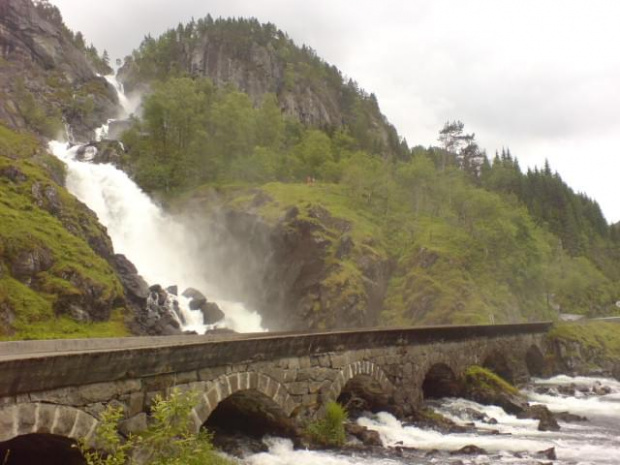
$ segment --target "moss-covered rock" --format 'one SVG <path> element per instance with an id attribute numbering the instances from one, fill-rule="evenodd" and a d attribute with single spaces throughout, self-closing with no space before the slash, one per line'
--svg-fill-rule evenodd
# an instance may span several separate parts
<path id="1" fill-rule="evenodd" d="M 465 372 L 463 376 L 463 397 L 485 405 L 496 405 L 502 407 L 506 412 L 515 414 L 523 412 L 527 409 L 527 403 L 525 399 L 516 388 L 491 371 L 479 366 L 471 366 Z"/>
<path id="2" fill-rule="evenodd" d="M 115 271 L 108 261 L 113 257 L 113 249 L 104 227 L 99 224 L 94 213 L 67 192 L 54 178 L 62 178 L 62 170 L 56 159 L 45 153 L 32 136 L 13 132 L 0 125 L 0 270 L 0 319 L 7 324 L 0 325 L 0 338 L 55 337 L 88 333 L 79 329 L 80 325 L 110 321 L 113 309 L 124 306 L 124 291 Z M 121 319 L 121 325 L 110 325 L 102 332 L 108 335 L 127 334 Z M 100 330 L 92 327 L 93 333 Z"/>

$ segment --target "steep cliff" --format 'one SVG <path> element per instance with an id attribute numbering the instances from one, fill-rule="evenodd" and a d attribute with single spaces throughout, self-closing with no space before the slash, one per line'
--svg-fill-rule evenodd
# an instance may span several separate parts
<path id="1" fill-rule="evenodd" d="M 57 9 L 45 2 L 33 3 L 29 0 L 1 0 L 0 8 L 0 119 L 13 128 L 28 128 L 48 138 L 58 137 L 64 130 L 64 123 L 70 124 L 76 140 L 89 140 L 93 137 L 95 128 L 116 114 L 118 101 L 114 90 L 98 72 L 112 71 L 99 61 L 90 49 L 86 49 L 81 35 L 75 35 L 65 26 Z"/>
<path id="2" fill-rule="evenodd" d="M 404 149 L 394 128 L 381 113 L 375 96 L 360 90 L 354 81 L 345 79 L 338 69 L 319 58 L 313 50 L 305 46 L 299 47 L 272 24 L 260 24 L 256 19 L 212 19 L 208 17 L 168 31 L 157 39 L 147 37 L 138 50 L 128 57 L 118 74 L 128 92 L 146 90 L 150 82 L 176 76 L 207 77 L 218 86 L 233 86 L 248 94 L 257 106 L 261 103 L 265 94 L 276 94 L 281 110 L 287 115 L 297 119 L 306 125 L 332 131 L 346 126 L 361 148 L 377 153 L 397 155 L 403 153 Z"/>
<path id="3" fill-rule="evenodd" d="M 380 321 L 379 316 L 393 265 L 382 246 L 373 237 L 373 224 L 362 219 L 352 210 L 337 207 L 337 200 L 304 185 L 286 185 L 275 183 L 256 188 L 198 189 L 188 198 L 176 202 L 178 207 L 191 212 L 193 229 L 202 237 L 200 249 L 206 263 L 204 277 L 223 293 L 260 311 L 264 326 L 272 330 L 322 330 L 376 326 Z"/>

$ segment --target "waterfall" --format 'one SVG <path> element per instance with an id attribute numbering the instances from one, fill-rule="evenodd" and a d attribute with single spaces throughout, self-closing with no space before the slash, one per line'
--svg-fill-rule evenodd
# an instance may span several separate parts
<path id="1" fill-rule="evenodd" d="M 190 287 L 200 290 L 212 301 L 216 302 L 225 314 L 224 323 L 219 325 L 241 332 L 254 332 L 263 331 L 260 317 L 256 312 L 250 311 L 240 303 L 218 298 L 218 291 L 202 278 L 201 270 L 209 264 L 203 263 L 195 236 L 185 225 L 166 213 L 121 170 L 110 164 L 92 164 L 89 160 L 81 161 L 76 159 L 77 147 L 70 148 L 65 142 L 53 141 L 49 143 L 51 152 L 67 164 L 66 188 L 96 213 L 100 221 L 107 229 L 112 240 L 115 252 L 123 254 L 129 258 L 149 284 L 159 284 L 163 287 L 177 285 L 180 292 Z M 179 304 L 186 322 L 182 329 L 204 333 L 208 328 L 203 324 L 201 310 L 189 310 L 188 300 L 179 295 Z M 118 92 L 125 116 L 136 110 L 136 105 L 123 95 L 122 88 L 113 76 L 105 76 Z M 105 127 L 96 132 L 98 137 L 105 137 Z"/>

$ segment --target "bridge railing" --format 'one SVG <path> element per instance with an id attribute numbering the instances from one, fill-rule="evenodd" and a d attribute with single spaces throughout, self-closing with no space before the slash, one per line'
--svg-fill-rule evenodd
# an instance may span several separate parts
<path id="1" fill-rule="evenodd" d="M 478 326 L 444 326 L 401 328 L 386 328 L 324 332 L 288 333 L 261 333 L 218 336 L 149 337 L 96 340 L 0 342 L 0 397 L 41 390 L 173 373 L 193 371 L 201 368 L 334 352 L 401 345 L 415 345 L 473 339 L 544 333 L 550 329 L 552 322 Z"/>

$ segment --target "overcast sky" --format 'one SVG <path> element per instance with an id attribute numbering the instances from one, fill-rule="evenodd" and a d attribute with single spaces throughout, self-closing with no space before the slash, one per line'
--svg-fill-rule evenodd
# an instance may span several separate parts
<path id="1" fill-rule="evenodd" d="M 109 0 L 103 1 L 49 0 L 60 8 L 69 28 L 80 31 L 100 50 L 107 49 L 113 59 L 129 54 L 148 32 L 155 36 L 180 22 L 205 16 L 253 16 L 264 22 L 273 22 L 298 44 L 307 44 L 329 63 L 334 64 L 368 91 L 376 93 L 383 112 L 411 145 L 435 145 L 438 132 L 446 121 L 460 119 L 490 155 L 507 145 L 524 167 L 544 164 L 545 158 L 572 188 L 598 200 L 609 222 L 620 221 L 620 97 L 620 2 L 613 0 L 449 0 L 302 0 Z"/>

